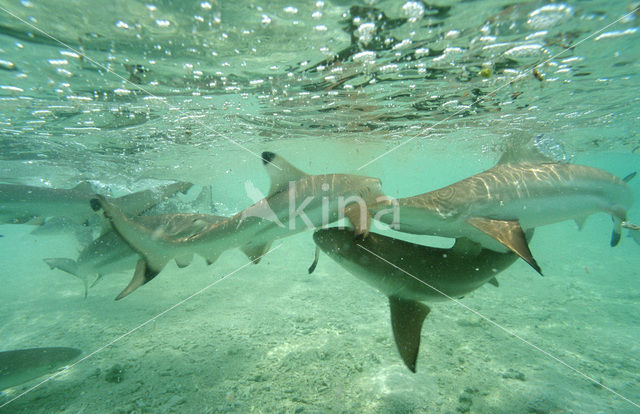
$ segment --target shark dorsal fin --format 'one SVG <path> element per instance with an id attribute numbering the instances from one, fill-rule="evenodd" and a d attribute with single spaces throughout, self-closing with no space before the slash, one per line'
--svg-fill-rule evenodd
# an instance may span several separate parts
<path id="1" fill-rule="evenodd" d="M 393 334 L 399 352 L 405 364 L 412 372 L 416 373 L 416 363 L 419 350 L 421 330 L 423 322 L 430 311 L 429 307 L 417 301 L 403 299 L 396 296 L 390 296 L 389 299 Z"/>
<path id="2" fill-rule="evenodd" d="M 517 140 L 507 144 L 506 148 L 502 155 L 496 164 L 512 164 L 528 162 L 535 163 L 540 163 L 557 162 L 557 161 L 541 152 L 537 145 L 537 141 L 533 140 L 525 141 L 519 141 Z"/>
<path id="3" fill-rule="evenodd" d="M 85 181 L 81 182 L 74 187 L 73 188 L 74 191 L 76 191 L 88 193 L 94 193 L 94 191 L 90 183 Z"/>
<path id="4" fill-rule="evenodd" d="M 517 220 L 497 220 L 479 217 L 474 217 L 467 220 L 469 224 L 496 240 L 515 253 L 523 259 L 541 275 L 542 273 L 540 268 L 532 255 L 527 243 L 526 236 Z"/>
<path id="5" fill-rule="evenodd" d="M 272 196 L 272 195 L 289 188 L 289 182 L 293 181 L 297 181 L 308 175 L 300 170 L 278 155 L 272 152 L 262 152 L 262 159 L 271 181 L 271 184 L 268 196 Z"/>

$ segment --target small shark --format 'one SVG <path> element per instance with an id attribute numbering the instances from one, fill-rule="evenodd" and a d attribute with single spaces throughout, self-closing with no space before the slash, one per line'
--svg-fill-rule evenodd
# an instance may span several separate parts
<path id="1" fill-rule="evenodd" d="M 402 232 L 456 238 L 465 237 L 495 251 L 511 250 L 522 258 L 541 275 L 541 270 L 532 255 L 526 242 L 523 230 L 567 220 L 574 219 L 581 228 L 587 216 L 597 212 L 605 212 L 612 216 L 614 223 L 611 245 L 615 246 L 620 241 L 621 223 L 626 220 L 626 214 L 633 201 L 632 191 L 625 181 L 605 171 L 587 166 L 551 162 L 540 155 L 538 161 L 522 161 L 511 153 L 506 153 L 497 165 L 490 169 L 440 189 L 412 197 L 383 201 L 369 207 L 369 214 L 390 225 L 394 229 Z M 377 214 L 382 210 L 393 206 L 394 214 Z"/>
<path id="2" fill-rule="evenodd" d="M 495 276 L 516 261 L 518 256 L 510 252 L 502 253 L 482 248 L 479 244 L 463 238 L 458 238 L 452 248 L 438 248 L 415 244 L 373 233 L 362 239 L 353 238 L 353 230 L 334 227 L 315 231 L 313 238 L 317 246 L 325 253 L 353 275 L 371 285 L 389 298 L 393 335 L 400 354 L 405 364 L 412 372 L 416 372 L 416 363 L 419 349 L 421 328 L 424 320 L 431 310 L 421 302 L 443 301 L 460 297 L 478 288 L 487 282 L 499 286 Z M 530 237 L 534 234 L 532 230 L 526 233 Z"/>
<path id="3" fill-rule="evenodd" d="M 155 277 L 171 259 L 197 254 L 204 257 L 210 265 L 226 250 L 239 247 L 255 264 L 266 253 L 274 240 L 289 236 L 305 230 L 320 227 L 345 217 L 357 225 L 365 226 L 368 219 L 366 204 L 379 201 L 382 196 L 380 179 L 344 174 L 309 175 L 299 170 L 282 158 L 271 152 L 263 152 L 262 159 L 271 180 L 271 187 L 267 197 L 224 221 L 218 222 L 191 234 L 172 235 L 150 229 L 129 218 L 104 197 L 98 196 L 93 203 L 94 209 L 102 208 L 116 230 L 143 259 L 139 262 L 130 285 L 116 299 L 122 298 Z"/>
<path id="4" fill-rule="evenodd" d="M 84 182 L 71 189 L 59 189 L 11 184 L 0 184 L 0 223 L 27 223 L 35 218 L 43 219 L 49 217 L 68 217 L 77 223 L 84 224 L 93 213 L 90 207 L 90 200 L 95 196 L 95 192 L 89 183 Z M 152 189 L 137 192 L 116 198 L 108 198 L 128 215 L 139 215 L 144 211 L 179 192 L 186 192 L 192 185 L 191 183 L 177 182 Z"/>
<path id="5" fill-rule="evenodd" d="M 50 258 L 44 259 L 51 269 L 59 269 L 75 276 L 82 280 L 84 285 L 84 296 L 87 297 L 89 287 L 88 283 L 89 277 L 97 277 L 91 286 L 92 287 L 106 274 L 124 271 L 135 268 L 139 258 L 138 254 L 110 227 L 106 232 L 92 242 L 82 250 L 77 260 L 66 258 Z M 140 216 L 131 219 L 136 223 L 151 231 L 178 237 L 182 235 L 188 235 L 201 231 L 207 226 L 226 219 L 228 217 L 200 214 L 172 214 L 170 215 Z"/>
<path id="6" fill-rule="evenodd" d="M 48 347 L 46 348 L 36 348 L 6 351 L 0 352 L 0 390 L 2 390 L 16 386 L 55 371 L 70 363 L 79 357 L 83 353 L 79 349 L 64 347 Z"/>

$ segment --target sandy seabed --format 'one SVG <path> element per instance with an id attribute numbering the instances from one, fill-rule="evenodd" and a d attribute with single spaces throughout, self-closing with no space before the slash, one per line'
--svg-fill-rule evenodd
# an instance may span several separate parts
<path id="1" fill-rule="evenodd" d="M 156 279 L 121 301 L 112 300 L 131 278 L 127 273 L 108 275 L 83 298 L 81 281 L 46 266 L 43 257 L 75 257 L 79 246 L 71 236 L 33 236 L 28 225 L 0 227 L 3 262 L 0 325 L 3 350 L 43 346 L 73 346 L 89 354 L 150 319 L 154 320 L 1 409 L 0 413 L 210 413 L 227 412 L 250 413 L 614 413 L 637 412 L 637 407 L 453 302 L 435 303 L 424 325 L 416 375 L 403 366 L 392 339 L 387 299 L 322 255 L 316 272 L 309 276 L 306 270 L 312 260 L 314 246 L 309 231 L 283 240 L 259 263 L 230 274 L 248 262 L 239 251 L 229 251 L 209 267 L 200 258 L 183 270 L 171 263 Z M 638 276 L 640 247 L 626 236 L 617 248 L 609 248 L 610 219 L 603 214 L 591 217 L 581 232 L 570 221 L 538 229 L 530 247 L 546 275 L 541 278 L 521 260 L 499 275 L 500 287 L 484 286 L 461 300 L 464 304 L 635 403 L 640 403 L 640 282 Z M 160 317 L 155 316 L 218 280 L 216 284 Z M 36 382 L 5 391 L 0 401 L 7 401 Z"/>

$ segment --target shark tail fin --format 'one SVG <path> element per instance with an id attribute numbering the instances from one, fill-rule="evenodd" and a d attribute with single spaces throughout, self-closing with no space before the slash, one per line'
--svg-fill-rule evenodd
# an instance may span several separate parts
<path id="1" fill-rule="evenodd" d="M 416 363 L 419 350 L 421 330 L 424 320 L 430 312 L 430 308 L 423 304 L 412 300 L 403 299 L 396 296 L 390 296 L 389 299 L 393 334 L 399 352 L 405 364 L 412 372 L 416 373 Z"/>
<path id="2" fill-rule="evenodd" d="M 96 211 L 102 210 L 104 214 L 111 222 L 113 228 L 119 236 L 127 242 L 131 248 L 145 258 L 146 267 L 148 268 L 147 272 L 153 271 L 158 274 L 166 264 L 168 260 L 166 256 L 155 254 L 156 252 L 166 250 L 167 248 L 162 232 L 156 231 L 159 229 L 148 228 L 125 215 L 124 213 L 102 196 L 97 195 L 91 201 L 92 208 Z M 180 256 L 177 251 L 175 256 Z M 175 243 L 171 247 L 175 248 Z M 167 243 L 171 243 L 170 239 Z"/>
<path id="3" fill-rule="evenodd" d="M 124 290 L 114 299 L 119 300 L 125 297 L 134 291 L 139 287 L 145 284 L 155 277 L 159 273 L 151 271 L 148 267 L 144 259 L 140 259 L 137 263 L 133 278 Z"/>
<path id="4" fill-rule="evenodd" d="M 58 269 L 70 274 L 76 277 L 82 281 L 84 286 L 84 297 L 87 298 L 88 294 L 88 281 L 86 277 L 79 274 L 78 269 L 77 262 L 71 259 L 67 258 L 48 258 L 42 260 L 52 269 Z"/>

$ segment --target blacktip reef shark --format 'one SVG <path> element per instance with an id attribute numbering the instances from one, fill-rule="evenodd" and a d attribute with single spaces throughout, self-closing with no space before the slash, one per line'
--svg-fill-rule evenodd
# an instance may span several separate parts
<path id="1" fill-rule="evenodd" d="M 391 315 L 392 330 L 397 347 L 404 363 L 412 372 L 416 372 L 416 363 L 419 350 L 421 329 L 430 308 L 421 302 L 443 301 L 463 296 L 488 282 L 497 286 L 496 275 L 516 261 L 518 256 L 510 252 L 502 253 L 482 248 L 479 244 L 463 238 L 456 239 L 453 248 L 438 248 L 421 245 L 373 233 L 362 239 L 354 238 L 352 229 L 335 227 L 316 231 L 313 238 L 317 246 L 346 270 L 388 296 Z M 529 239 L 533 233 L 531 229 L 527 234 Z"/>
<path id="2" fill-rule="evenodd" d="M 10 184 L 0 184 L 0 223 L 25 223 L 35 218 L 60 217 L 67 217 L 83 225 L 93 213 L 90 206 L 90 200 L 94 198 L 95 192 L 88 182 L 84 182 L 71 189 L 60 189 Z M 185 182 L 178 182 L 160 186 L 154 189 L 145 190 L 109 199 L 127 214 L 138 215 L 144 211 L 179 192 L 186 192 L 193 184 Z"/>
<path id="3" fill-rule="evenodd" d="M 5 351 L 0 352 L 0 390 L 14 387 L 47 374 L 50 374 L 69 364 L 78 358 L 83 353 L 79 349 L 64 347 L 46 347 L 44 348 L 35 348 Z"/>
<path id="4" fill-rule="evenodd" d="M 90 277 L 96 278 L 91 287 L 95 285 L 105 274 L 121 272 L 135 268 L 139 259 L 138 255 L 113 229 L 109 229 L 81 251 L 77 260 L 66 258 L 50 258 L 44 259 L 51 269 L 59 269 L 77 277 L 84 282 L 84 297 L 87 298 Z M 153 231 L 177 237 L 193 234 L 203 230 L 206 226 L 227 219 L 227 217 L 201 214 L 182 214 L 139 216 L 132 219 L 137 224 Z M 183 261 L 180 265 L 186 265 Z"/>
<path id="5" fill-rule="evenodd" d="M 532 255 L 525 239 L 523 230 L 572 219 L 581 227 L 588 215 L 604 211 L 612 216 L 614 223 L 611 245 L 616 246 L 620 239 L 621 223 L 626 220 L 626 214 L 633 201 L 632 191 L 625 181 L 603 170 L 586 166 L 553 162 L 539 154 L 528 154 L 524 160 L 513 153 L 505 153 L 497 165 L 490 169 L 440 189 L 412 197 L 384 201 L 369 207 L 369 214 L 401 232 L 456 238 L 465 237 L 495 251 L 511 250 L 523 259 L 541 275 L 541 270 Z M 388 209 L 391 205 L 395 206 L 394 214 L 378 214 L 381 209 Z"/>
<path id="6" fill-rule="evenodd" d="M 239 248 L 256 264 L 267 251 L 273 241 L 310 229 L 321 227 L 345 217 L 357 225 L 366 226 L 366 204 L 378 201 L 383 197 L 380 180 L 376 178 L 345 174 L 308 175 L 272 152 L 262 152 L 262 159 L 271 180 L 271 186 L 267 197 L 224 221 L 212 224 L 197 232 L 174 236 L 144 226 L 129 218 L 108 200 L 98 196 L 93 204 L 95 209 L 102 208 L 116 230 L 142 258 L 138 263 L 131 284 L 115 299 L 120 299 L 155 277 L 170 260 L 196 254 L 204 257 L 210 265 L 225 251 L 234 248 Z"/>

